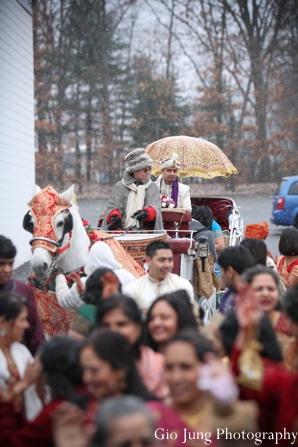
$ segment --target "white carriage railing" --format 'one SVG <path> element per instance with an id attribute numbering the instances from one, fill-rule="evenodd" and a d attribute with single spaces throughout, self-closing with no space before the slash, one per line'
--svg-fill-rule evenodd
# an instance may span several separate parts
<path id="1" fill-rule="evenodd" d="M 228 220 L 229 220 L 230 237 L 229 244 L 230 246 L 234 246 L 240 244 L 241 240 L 243 239 L 244 227 L 244 219 L 240 216 L 239 209 L 237 208 L 233 208 Z"/>
<path id="2" fill-rule="evenodd" d="M 114 238 L 120 240 L 125 238 L 128 240 L 140 241 L 147 238 L 147 240 L 149 235 L 155 236 L 159 236 L 163 234 L 175 233 L 175 239 L 180 239 L 178 234 L 182 235 L 186 233 L 190 236 L 183 238 L 189 240 L 188 254 L 192 256 L 196 257 L 196 249 L 193 248 L 193 241 L 196 242 L 193 235 L 196 231 L 188 230 L 167 230 L 169 231 L 163 230 L 146 230 L 146 232 L 142 231 L 135 230 L 135 231 L 131 230 L 127 231 L 126 230 L 117 232 L 113 231 L 103 230 L 97 226 L 96 230 L 102 231 L 107 234 L 109 234 Z M 172 237 L 169 238 L 173 239 Z"/>

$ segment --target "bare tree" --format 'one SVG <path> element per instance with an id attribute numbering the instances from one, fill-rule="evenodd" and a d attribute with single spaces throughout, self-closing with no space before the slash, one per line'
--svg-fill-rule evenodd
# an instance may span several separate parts
<path id="1" fill-rule="evenodd" d="M 251 103 L 254 109 L 255 115 L 256 134 L 255 147 L 255 158 L 260 159 L 259 181 L 267 181 L 270 170 L 269 154 L 268 152 L 269 146 L 267 128 L 267 111 L 269 96 L 269 89 L 270 75 L 274 66 L 274 54 L 276 49 L 278 34 L 289 16 L 289 10 L 287 2 L 283 0 L 237 0 L 232 2 L 231 0 L 220 0 L 220 3 L 224 6 L 234 22 L 242 39 L 242 45 L 246 50 L 249 60 L 249 69 L 251 80 L 253 87 L 253 99 Z M 237 58 L 236 51 L 234 56 Z"/>
<path id="2" fill-rule="evenodd" d="M 290 13 L 289 2 L 281 0 L 187 0 L 176 0 L 174 18 L 181 26 L 172 33 L 179 43 L 182 50 L 191 62 L 201 83 L 200 92 L 204 89 L 210 90 L 210 83 L 213 83 L 212 90 L 217 92 L 218 97 L 217 106 L 214 115 L 218 124 L 217 141 L 221 147 L 224 142 L 222 126 L 225 113 L 224 101 L 220 100 L 227 85 L 227 81 L 231 79 L 229 87 L 232 87 L 234 98 L 241 98 L 240 113 L 233 117 L 230 128 L 231 136 L 240 138 L 240 134 L 234 131 L 241 131 L 251 120 L 244 119 L 254 111 L 254 128 L 249 126 L 250 132 L 249 139 L 243 135 L 246 140 L 245 146 L 252 151 L 252 160 L 259 162 L 258 180 L 266 181 L 270 172 L 269 159 L 269 144 L 267 128 L 268 106 L 270 87 L 270 75 L 274 66 L 274 56 L 280 31 L 288 19 Z M 170 15 L 174 12 L 170 0 L 160 0 Z M 206 71 L 206 60 L 209 67 Z M 256 169 L 252 173 L 255 178 Z M 160 19 L 159 23 L 165 25 Z M 156 16 L 158 21 L 158 15 L 155 11 Z"/>

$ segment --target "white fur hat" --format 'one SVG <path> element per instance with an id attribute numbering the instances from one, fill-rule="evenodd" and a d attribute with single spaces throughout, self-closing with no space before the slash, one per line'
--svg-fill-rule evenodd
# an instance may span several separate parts
<path id="1" fill-rule="evenodd" d="M 178 161 L 178 155 L 177 153 L 173 153 L 171 157 L 172 158 L 166 159 L 162 159 L 160 163 L 161 170 L 162 169 L 168 168 L 174 166 L 175 166 L 178 170 L 181 166 Z"/>
<path id="2" fill-rule="evenodd" d="M 135 172 L 147 167 L 151 167 L 153 166 L 153 162 L 145 150 L 145 149 L 141 148 L 137 148 L 125 156 L 125 160 L 126 172 L 131 173 Z"/>

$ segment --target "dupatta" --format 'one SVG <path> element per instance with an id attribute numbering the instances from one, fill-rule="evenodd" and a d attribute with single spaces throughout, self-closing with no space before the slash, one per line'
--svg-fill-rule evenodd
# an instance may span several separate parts
<path id="1" fill-rule="evenodd" d="M 195 447 L 206 446 L 205 440 L 208 439 L 212 441 L 210 444 L 214 446 L 218 445 L 215 436 L 210 432 L 198 432 L 186 424 L 180 417 L 177 412 L 167 406 L 161 402 L 154 401 L 146 403 L 156 422 L 155 438 L 159 440 L 160 445 L 172 447 L 180 447 L 184 446 L 189 447 Z"/>

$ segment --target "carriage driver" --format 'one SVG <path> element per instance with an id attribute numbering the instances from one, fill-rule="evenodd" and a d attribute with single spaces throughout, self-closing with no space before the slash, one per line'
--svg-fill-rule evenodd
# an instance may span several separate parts
<path id="1" fill-rule="evenodd" d="M 113 230 L 131 227 L 139 227 L 141 221 L 148 222 L 154 222 L 154 230 L 163 230 L 159 191 L 157 185 L 150 179 L 150 172 L 153 164 L 152 160 L 143 148 L 137 148 L 125 156 L 125 163 L 126 171 L 122 180 L 117 183 L 114 187 L 108 203 L 106 212 L 102 226 L 102 230 Z"/>
<path id="2" fill-rule="evenodd" d="M 190 211 L 192 210 L 190 196 L 189 187 L 179 182 L 177 178 L 180 165 L 178 161 L 178 154 L 173 153 L 171 158 L 167 159 L 162 159 L 160 163 L 161 170 L 161 174 L 158 178 L 156 182 L 160 192 L 160 194 L 169 197 L 176 203 L 176 207 L 186 209 Z"/>

